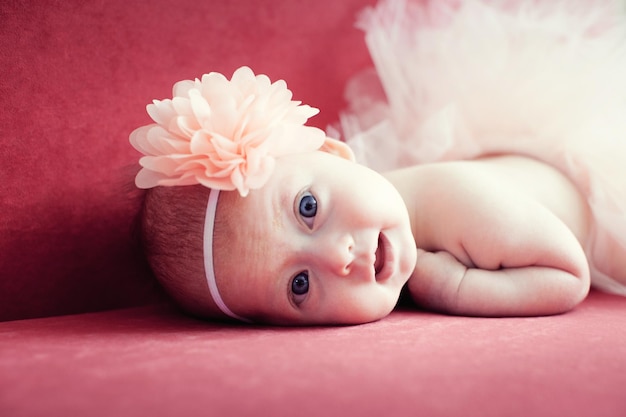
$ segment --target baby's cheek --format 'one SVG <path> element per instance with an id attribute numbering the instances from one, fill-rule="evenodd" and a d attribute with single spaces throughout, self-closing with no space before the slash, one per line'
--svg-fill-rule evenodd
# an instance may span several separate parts
<path id="1" fill-rule="evenodd" d="M 355 279 L 350 279 L 355 277 L 344 277 L 326 282 L 319 298 L 319 302 L 311 312 L 311 316 L 317 316 L 317 322 L 329 324 L 363 324 L 381 319 L 388 315 L 396 305 L 403 285 L 384 285 L 374 282 L 361 282 Z"/>

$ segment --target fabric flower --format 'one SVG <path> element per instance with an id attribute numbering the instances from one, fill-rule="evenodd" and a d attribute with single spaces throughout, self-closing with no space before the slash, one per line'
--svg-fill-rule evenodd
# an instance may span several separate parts
<path id="1" fill-rule="evenodd" d="M 291 100 L 292 94 L 283 79 L 272 83 L 266 75 L 255 75 L 249 67 L 241 67 L 235 71 L 230 80 L 216 72 L 203 75 L 201 79 L 180 81 L 173 86 L 173 99 L 157 100 L 147 106 L 147 112 L 155 123 L 140 127 L 131 133 L 130 140 L 132 146 L 145 155 L 140 160 L 141 169 L 134 180 L 139 188 L 149 188 L 161 185 L 167 186 L 201 184 L 210 188 L 224 190 L 236 190 L 245 197 L 251 189 L 257 189 L 265 184 L 273 170 L 275 158 L 285 155 L 317 150 L 324 144 L 325 135 L 322 130 L 304 125 L 308 119 L 318 113 L 318 109 Z"/>

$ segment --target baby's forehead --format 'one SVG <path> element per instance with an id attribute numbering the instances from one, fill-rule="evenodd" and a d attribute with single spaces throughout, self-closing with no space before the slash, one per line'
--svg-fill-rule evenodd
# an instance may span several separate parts
<path id="1" fill-rule="evenodd" d="M 224 200 L 222 210 L 218 207 L 218 222 L 224 222 L 224 227 L 215 228 L 217 234 L 214 238 L 215 243 L 221 246 L 220 254 L 228 259 L 219 259 L 220 263 L 228 265 L 229 275 L 239 277 L 241 272 L 246 276 L 258 276 L 260 271 L 266 271 L 271 268 L 271 261 L 277 245 L 276 238 L 283 228 L 283 217 L 275 203 L 274 199 L 268 199 L 268 194 L 266 190 L 256 190 L 245 197 L 231 194 Z"/>

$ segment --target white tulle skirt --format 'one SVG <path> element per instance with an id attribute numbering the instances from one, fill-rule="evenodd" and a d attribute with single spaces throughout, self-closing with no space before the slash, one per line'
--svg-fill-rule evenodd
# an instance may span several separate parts
<path id="1" fill-rule="evenodd" d="M 485 154 L 516 153 L 542 160 L 558 168 L 570 178 L 587 198 L 594 217 L 590 242 L 586 249 L 592 270 L 592 284 L 602 290 L 626 295 L 626 282 L 619 282 L 608 275 L 606 266 L 617 256 L 626 257 L 626 21 L 623 2 L 604 0 L 525 0 L 521 1 L 475 0 L 435 0 L 427 1 L 385 0 L 361 14 L 359 25 L 363 28 L 375 68 L 357 75 L 349 83 L 345 94 L 350 106 L 341 118 L 341 131 L 361 162 L 380 171 L 418 163 L 474 158 Z"/>

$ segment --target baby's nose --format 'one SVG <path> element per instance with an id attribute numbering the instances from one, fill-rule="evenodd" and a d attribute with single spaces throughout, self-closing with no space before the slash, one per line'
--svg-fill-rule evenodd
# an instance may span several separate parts
<path id="1" fill-rule="evenodd" d="M 318 248 L 318 254 L 322 264 L 332 273 L 338 276 L 349 276 L 354 260 L 354 242 L 351 236 L 346 236 L 330 238 L 326 243 Z"/>

